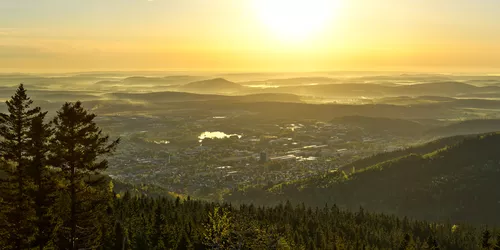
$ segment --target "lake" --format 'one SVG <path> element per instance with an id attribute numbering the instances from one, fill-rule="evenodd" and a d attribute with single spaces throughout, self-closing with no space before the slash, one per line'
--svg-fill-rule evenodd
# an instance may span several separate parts
<path id="1" fill-rule="evenodd" d="M 202 140 L 207 138 L 212 139 L 219 139 L 228 138 L 232 136 L 236 136 L 241 139 L 242 135 L 236 134 L 227 134 L 223 132 L 217 131 L 213 132 L 205 131 L 198 136 L 199 142 L 202 142 Z"/>

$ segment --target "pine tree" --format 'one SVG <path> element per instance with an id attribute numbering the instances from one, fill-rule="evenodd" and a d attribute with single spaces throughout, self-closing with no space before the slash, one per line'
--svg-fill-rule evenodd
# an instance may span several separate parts
<path id="1" fill-rule="evenodd" d="M 177 250 L 185 250 L 189 249 L 190 244 L 188 236 L 187 237 L 186 233 L 182 232 L 182 236 L 181 236 L 179 241 L 177 245 Z"/>
<path id="2" fill-rule="evenodd" d="M 494 250 L 500 250 L 500 234 L 497 234 L 496 238 L 496 242 L 494 246 L 493 247 Z"/>
<path id="3" fill-rule="evenodd" d="M 108 162 L 101 157 L 114 151 L 119 140 L 108 142 L 110 137 L 102 135 L 102 131 L 94 121 L 95 115 L 87 112 L 80 102 L 64 104 L 53 121 L 55 128 L 54 137 L 51 142 L 53 156 L 52 161 L 53 165 L 61 171 L 61 175 L 65 180 L 67 184 L 59 198 L 58 205 L 64 222 L 60 231 L 60 247 L 67 249 L 93 248 L 100 244 L 101 231 L 97 228 L 100 220 L 104 216 L 110 196 L 110 191 L 106 186 L 105 178 L 99 173 L 108 167 Z"/>
<path id="4" fill-rule="evenodd" d="M 322 230 L 320 228 L 316 233 L 316 246 L 320 249 L 326 249 L 326 239 L 324 234 Z"/>
<path id="5" fill-rule="evenodd" d="M 162 247 L 164 247 L 164 228 L 166 226 L 167 222 L 164 215 L 162 214 L 162 210 L 159 204 L 156 207 L 155 212 L 152 236 L 151 241 L 152 239 L 152 244 L 155 249 L 162 249 Z"/>
<path id="6" fill-rule="evenodd" d="M 405 250 L 410 246 L 411 238 L 411 237 L 407 232 L 404 236 L 404 237 L 401 243 L 400 244 L 399 249 L 401 250 Z"/>
<path id="7" fill-rule="evenodd" d="M 46 113 L 39 113 L 32 121 L 29 133 L 29 146 L 28 155 L 31 157 L 28 165 L 28 173 L 34 184 L 31 194 L 34 201 L 34 207 L 36 215 L 35 222 L 36 235 L 33 246 L 37 247 L 41 250 L 50 245 L 53 240 L 57 225 L 52 205 L 55 201 L 56 189 L 56 185 L 55 181 L 56 177 L 55 173 L 48 168 L 49 140 L 52 135 L 53 131 L 50 124 L 43 123 Z"/>
<path id="8" fill-rule="evenodd" d="M 226 209 L 222 209 L 218 207 L 215 207 L 213 212 L 209 212 L 209 221 L 204 225 L 205 229 L 204 234 L 204 243 L 208 246 L 213 248 L 222 249 L 227 249 L 230 244 L 230 235 L 232 231 L 232 227 L 231 218 L 229 213 Z"/>
<path id="9" fill-rule="evenodd" d="M 110 195 L 109 198 L 109 203 L 107 204 L 105 216 L 101 217 L 99 227 L 100 225 L 101 234 L 102 240 L 101 238 L 101 243 L 98 249 L 100 250 L 109 249 L 113 249 L 115 242 L 116 235 L 115 234 L 115 225 L 117 221 L 114 217 L 114 210 L 113 197 Z M 108 187 L 110 191 L 111 190 L 110 194 L 114 195 L 114 192 L 112 192 L 114 186 L 111 180 Z"/>
<path id="10" fill-rule="evenodd" d="M 307 247 L 307 249 L 314 250 L 318 249 L 317 248 L 313 240 L 311 238 L 308 242 Z"/>
<path id="11" fill-rule="evenodd" d="M 285 238 L 281 237 L 280 237 L 277 243 L 277 245 L 276 249 L 279 250 L 288 250 L 292 249 L 290 245 L 288 243 Z"/>
<path id="12" fill-rule="evenodd" d="M 482 248 L 485 249 L 490 249 L 491 245 L 491 243 L 489 242 L 491 238 L 491 234 L 489 230 L 487 229 L 486 228 L 483 232 L 482 237 Z"/>
<path id="13" fill-rule="evenodd" d="M 123 250 L 128 249 L 128 244 L 126 234 L 123 227 L 122 227 L 121 223 L 116 223 L 115 227 L 115 231 L 114 236 L 115 240 L 114 249 L 119 250 Z"/>
<path id="14" fill-rule="evenodd" d="M 428 249 L 437 250 L 439 250 L 439 246 L 437 241 L 433 236 L 429 236 L 426 243 L 427 243 Z"/>
<path id="15" fill-rule="evenodd" d="M 5 161 L 2 165 L 5 176 L 2 180 L 0 193 L 2 200 L 2 209 L 5 214 L 6 220 L 4 227 L 8 232 L 5 240 L 6 248 L 21 249 L 27 248 L 34 235 L 32 223 L 34 213 L 32 204 L 33 202 L 29 194 L 29 190 L 32 184 L 27 172 L 28 167 L 29 131 L 32 120 L 40 113 L 40 108 L 31 108 L 33 102 L 27 95 L 22 83 L 12 98 L 6 102 L 8 110 L 8 114 L 0 114 L 0 160 Z"/>
<path id="16" fill-rule="evenodd" d="M 8 208 L 8 204 L 4 201 L 2 197 L 4 195 L 0 195 L 0 246 L 7 246 L 8 244 L 7 239 L 10 232 L 6 229 L 8 229 L 8 222 L 5 212 L 6 214 Z M 0 187 L 3 186 L 6 177 L 4 172 L 3 171 L 7 166 L 6 162 L 0 161 Z"/>

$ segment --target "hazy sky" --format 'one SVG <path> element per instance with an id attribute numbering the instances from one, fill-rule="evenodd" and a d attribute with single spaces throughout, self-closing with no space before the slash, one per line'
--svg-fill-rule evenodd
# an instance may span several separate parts
<path id="1" fill-rule="evenodd" d="M 281 70 L 289 71 L 330 70 L 373 70 L 478 71 L 500 71 L 500 0 L 309 0 L 305 1 L 261 0 L 36 0 L 0 0 L 0 71 L 144 70 L 236 70 L 240 71 Z"/>

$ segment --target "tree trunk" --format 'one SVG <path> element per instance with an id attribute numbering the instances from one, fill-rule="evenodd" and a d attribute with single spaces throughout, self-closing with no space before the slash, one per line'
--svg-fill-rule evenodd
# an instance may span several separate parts
<path id="1" fill-rule="evenodd" d="M 73 250 L 77 249 L 76 246 L 76 197 L 75 176 L 75 168 L 72 163 L 71 170 L 70 183 L 71 195 L 70 200 L 71 198 L 71 216 L 70 223 L 71 231 L 70 235 L 71 243 L 70 249 Z"/>

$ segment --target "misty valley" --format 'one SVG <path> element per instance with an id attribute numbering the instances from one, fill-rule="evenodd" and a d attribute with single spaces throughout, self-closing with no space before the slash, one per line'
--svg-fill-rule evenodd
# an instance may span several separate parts
<path id="1" fill-rule="evenodd" d="M 81 172 L 90 180 L 102 176 L 114 194 L 114 204 L 108 208 L 119 210 L 103 225 L 103 230 L 114 222 L 116 233 L 98 236 L 103 240 L 110 236 L 109 246 L 149 250 L 149 244 L 164 246 L 156 249 L 182 249 L 187 245 L 199 250 L 211 246 L 232 246 L 238 242 L 250 249 L 282 249 L 286 246 L 296 249 L 343 249 L 348 246 L 358 249 L 362 246 L 381 246 L 385 249 L 403 245 L 408 249 L 435 249 L 439 245 L 448 249 L 476 249 L 482 238 L 469 239 L 465 235 L 483 235 L 483 244 L 494 244 L 496 229 L 481 231 L 483 225 L 500 226 L 500 195 L 498 181 L 500 177 L 500 133 L 500 75 L 411 74 L 352 72 L 293 74 L 270 74 L 169 75 L 159 72 L 104 72 L 54 75 L 0 74 L 1 97 L 5 102 L 18 96 L 20 82 L 27 90 L 27 94 L 55 125 L 65 121 L 63 115 L 71 115 L 71 106 L 80 111 L 79 104 L 63 103 L 81 101 L 84 109 L 97 115 L 93 120 L 112 139 L 121 139 L 106 160 L 107 168 L 97 172 Z M 399 216 L 383 219 L 392 225 L 387 229 L 395 241 L 380 235 L 348 234 L 340 228 L 328 229 L 326 224 L 317 223 L 312 231 L 325 230 L 333 235 L 293 236 L 302 229 L 284 229 L 284 225 L 298 225 L 284 217 L 277 223 L 271 219 L 288 213 L 338 223 L 347 223 L 349 228 L 359 230 L 384 230 L 378 220 L 383 216 Z M 211 231 L 200 227 L 223 222 L 224 241 L 205 235 Z M 157 233 L 144 235 L 128 227 L 156 227 L 158 222 L 164 225 Z M 163 217 L 179 213 L 194 219 L 173 224 Z M 141 220 L 129 205 L 152 216 L 145 224 L 136 224 Z M 259 226 L 248 228 L 248 220 L 266 227 L 266 231 L 258 231 Z M 258 244 L 248 234 L 255 234 L 268 239 Z M 422 230 L 423 221 L 435 223 L 436 228 Z M 12 107 L 2 106 L 0 113 L 13 112 Z M 204 213 L 196 206 L 209 206 L 209 213 Z M 160 243 L 154 239 L 170 239 L 170 243 Z M 55 138 L 64 130 L 56 126 Z M 263 213 L 270 217 L 254 217 L 254 213 Z M 74 238 L 73 244 L 89 244 Z M 234 213 L 232 222 L 223 220 Z M 448 237 L 457 237 L 451 242 Z"/>
<path id="2" fill-rule="evenodd" d="M 35 103 L 49 112 L 49 117 L 65 101 L 81 100 L 86 108 L 97 114 L 97 124 L 114 138 L 121 138 L 122 142 L 110 160 L 110 167 L 105 171 L 115 180 L 133 185 L 137 193 L 188 197 L 211 201 L 233 201 L 234 196 L 248 190 L 268 190 L 278 185 L 331 175 L 339 171 L 352 174 L 362 169 L 355 162 L 377 154 L 407 149 L 445 137 L 493 132 L 500 130 L 500 77 L 491 75 L 395 74 L 380 75 L 368 72 L 351 73 L 293 74 L 245 74 L 165 76 L 161 73 L 151 73 L 147 76 L 135 76 L 129 72 L 85 73 L 53 76 L 47 75 L 1 75 L 2 98 L 6 100 L 14 91 L 18 83 L 24 83 Z M 263 193 L 262 203 L 269 202 Z"/>

